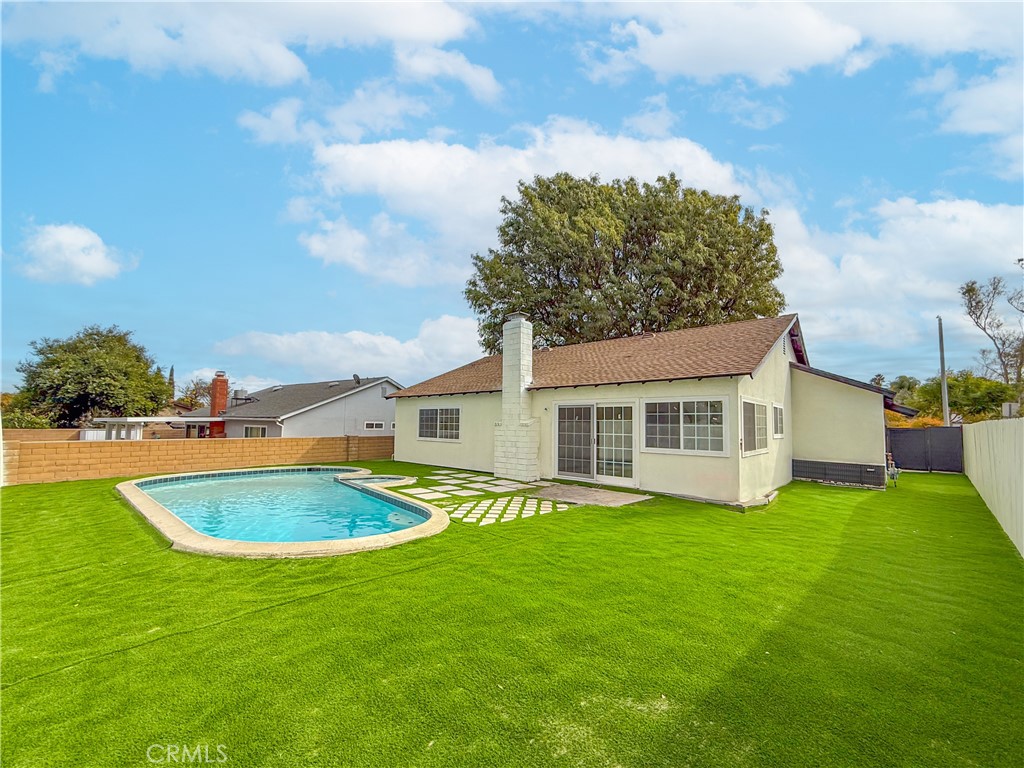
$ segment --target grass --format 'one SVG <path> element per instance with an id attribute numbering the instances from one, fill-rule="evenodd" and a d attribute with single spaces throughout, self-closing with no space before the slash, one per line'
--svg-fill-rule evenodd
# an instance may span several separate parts
<path id="1" fill-rule="evenodd" d="M 2 765 L 144 766 L 152 744 L 223 747 L 231 766 L 913 766 L 1020 766 L 1024 749 L 1020 714 L 1024 707 L 1024 570 L 1021 559 L 963 476 L 902 475 L 899 488 L 885 493 L 793 483 L 770 506 L 744 513 L 662 497 L 619 509 L 579 508 L 483 528 L 454 522 L 442 535 L 385 550 L 330 559 L 280 561 L 220 559 L 175 552 L 115 495 L 113 479 L 7 488 L 2 495 Z M 426 474 L 430 468 L 368 461 L 375 471 Z"/>

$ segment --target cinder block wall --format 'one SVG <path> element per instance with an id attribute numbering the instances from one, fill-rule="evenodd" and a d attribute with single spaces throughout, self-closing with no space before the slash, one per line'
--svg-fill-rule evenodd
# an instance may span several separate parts
<path id="1" fill-rule="evenodd" d="M 394 450 L 393 436 L 377 437 L 327 437 L 305 438 L 155 440 L 123 441 L 25 442 L 3 441 L 3 484 L 8 485 L 224 469 L 258 466 L 354 461 L 391 458 Z"/>
<path id="2" fill-rule="evenodd" d="M 2 433 L 4 441 L 28 442 L 45 441 L 78 441 L 80 430 L 76 428 L 67 428 L 65 429 L 4 429 Z"/>

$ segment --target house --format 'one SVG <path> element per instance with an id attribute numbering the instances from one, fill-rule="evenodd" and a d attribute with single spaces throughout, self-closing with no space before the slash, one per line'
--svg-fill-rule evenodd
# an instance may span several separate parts
<path id="1" fill-rule="evenodd" d="M 362 378 L 357 376 L 344 380 L 274 386 L 251 393 L 236 388 L 229 397 L 229 383 L 224 371 L 217 371 L 211 383 L 211 406 L 189 413 L 188 421 L 200 429 L 200 436 L 237 438 L 250 437 L 312 437 L 349 435 L 390 436 L 394 434 L 395 404 L 387 396 L 401 389 L 400 384 L 388 377 Z"/>
<path id="2" fill-rule="evenodd" d="M 892 406 L 894 392 L 810 367 L 797 315 L 789 315 L 545 349 L 533 349 L 532 326 L 525 315 L 516 313 L 503 325 L 503 355 L 489 356 L 396 393 L 395 460 L 488 472 L 520 481 L 557 478 L 588 481 L 729 503 L 757 503 L 795 477 L 885 487 L 885 432 L 883 409 Z"/>

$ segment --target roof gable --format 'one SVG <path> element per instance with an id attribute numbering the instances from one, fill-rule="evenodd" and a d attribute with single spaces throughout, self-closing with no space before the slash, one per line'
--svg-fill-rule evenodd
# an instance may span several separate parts
<path id="1" fill-rule="evenodd" d="M 353 380 L 331 381 L 274 386 L 247 395 L 254 401 L 239 405 L 228 407 L 223 414 L 224 419 L 277 419 L 286 418 L 383 383 L 390 383 L 397 387 L 401 386 L 388 377 L 376 377 L 361 380 L 358 384 Z"/>
<path id="2" fill-rule="evenodd" d="M 537 350 L 533 354 L 533 382 L 529 389 L 590 386 L 744 375 L 752 375 L 778 340 L 788 333 L 799 361 L 806 362 L 797 315 L 752 320 Z M 391 397 L 406 397 L 494 392 L 501 391 L 502 356 L 494 354 L 396 393 Z"/>

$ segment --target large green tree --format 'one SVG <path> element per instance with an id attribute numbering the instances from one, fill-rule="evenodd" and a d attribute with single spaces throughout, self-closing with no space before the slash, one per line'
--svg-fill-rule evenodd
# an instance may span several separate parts
<path id="1" fill-rule="evenodd" d="M 595 176 L 580 178 L 561 173 L 519 183 L 517 199 L 502 198 L 498 248 L 472 257 L 474 270 L 464 294 L 478 317 L 481 343 L 489 353 L 500 351 L 502 323 L 510 312 L 525 311 L 533 322 L 537 345 L 560 345 L 776 315 L 785 307 L 784 297 L 774 283 L 782 272 L 766 210 L 756 213 L 737 198 L 684 187 L 674 174 L 643 184 L 632 178 L 603 183 Z"/>
<path id="2" fill-rule="evenodd" d="M 155 414 L 169 402 L 173 393 L 166 379 L 144 347 L 132 341 L 132 333 L 113 326 L 104 328 L 92 325 L 65 339 L 44 338 L 30 343 L 33 359 L 21 362 L 16 369 L 25 377 L 20 393 L 34 412 L 46 415 L 56 425 L 66 427 L 82 426 L 95 416 L 142 416 Z"/>
<path id="3" fill-rule="evenodd" d="M 1002 403 L 1016 400 L 1016 392 L 1013 386 L 1002 382 L 974 375 L 970 370 L 947 373 L 948 398 L 950 410 L 972 420 L 999 417 Z M 917 387 L 907 401 L 908 405 L 918 409 L 925 415 L 942 416 L 941 385 L 939 377 L 935 376 Z"/>

